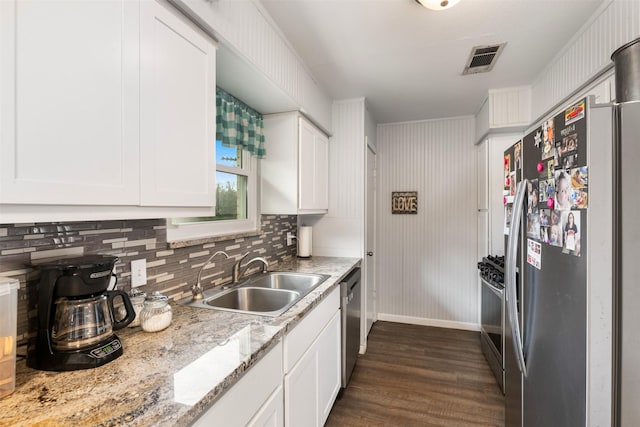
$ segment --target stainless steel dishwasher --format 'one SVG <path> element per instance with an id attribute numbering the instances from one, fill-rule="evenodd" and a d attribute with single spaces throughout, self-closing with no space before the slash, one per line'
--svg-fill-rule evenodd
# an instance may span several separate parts
<path id="1" fill-rule="evenodd" d="M 341 324 L 342 330 L 342 389 L 346 388 L 356 363 L 360 345 L 361 294 L 361 275 L 360 268 L 355 268 L 341 283 L 341 314 L 342 320 Z"/>

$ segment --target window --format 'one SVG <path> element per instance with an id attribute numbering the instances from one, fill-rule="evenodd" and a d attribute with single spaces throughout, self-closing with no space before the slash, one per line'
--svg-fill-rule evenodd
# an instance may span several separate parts
<path id="1" fill-rule="evenodd" d="M 169 240 L 193 239 L 218 236 L 228 234 L 235 234 L 254 231 L 258 231 L 257 192 L 257 160 L 244 150 L 236 147 L 223 147 L 221 141 L 216 141 L 216 217 L 171 218 L 169 227 L 171 231 Z"/>
<path id="2" fill-rule="evenodd" d="M 265 155 L 262 122 L 262 115 L 218 88 L 217 93 L 216 168 L 216 200 L 215 217 L 173 218 L 167 221 L 167 236 L 169 241 L 196 239 L 249 232 L 259 230 L 257 202 L 257 177 L 258 159 Z"/>
<path id="3" fill-rule="evenodd" d="M 252 168 L 242 168 L 249 160 L 244 158 L 244 152 L 241 148 L 235 147 L 224 147 L 220 141 L 216 141 L 216 187 L 216 220 L 238 220 L 247 219 L 247 188 L 248 178 Z"/>

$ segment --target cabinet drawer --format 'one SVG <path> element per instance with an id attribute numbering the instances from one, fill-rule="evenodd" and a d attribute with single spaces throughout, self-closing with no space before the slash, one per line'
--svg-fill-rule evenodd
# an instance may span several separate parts
<path id="1" fill-rule="evenodd" d="M 338 309 L 340 304 L 340 287 L 338 286 L 316 307 L 309 312 L 292 331 L 287 334 L 284 339 L 284 369 L 285 373 L 289 372 L 299 359 L 311 345 Z"/>
<path id="2" fill-rule="evenodd" d="M 232 427 L 233 426 L 245 426 L 272 394 L 282 383 L 282 343 L 280 342 L 261 360 L 255 365 L 207 411 L 192 424 L 201 427 L 216 425 Z"/>

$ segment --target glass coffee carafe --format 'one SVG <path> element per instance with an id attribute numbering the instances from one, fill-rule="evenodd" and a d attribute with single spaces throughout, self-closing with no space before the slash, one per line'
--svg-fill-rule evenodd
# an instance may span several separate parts
<path id="1" fill-rule="evenodd" d="M 125 312 L 133 311 L 128 295 L 122 291 L 108 291 L 96 296 L 75 298 L 59 297 L 54 303 L 55 312 L 51 332 L 52 347 L 57 350 L 76 350 L 91 346 L 108 338 L 114 331 L 124 327 L 129 323 L 128 317 L 120 320 L 116 319 L 114 307 L 114 299 L 118 297 L 122 298 L 125 308 Z"/>

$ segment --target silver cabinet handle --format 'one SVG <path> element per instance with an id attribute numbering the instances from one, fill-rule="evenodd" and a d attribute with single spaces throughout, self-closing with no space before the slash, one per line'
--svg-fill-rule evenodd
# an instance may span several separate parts
<path id="1" fill-rule="evenodd" d="M 373 256 L 373 252 L 371 251 L 369 251 L 365 254 L 368 256 Z"/>
<path id="2" fill-rule="evenodd" d="M 526 364 L 523 352 L 523 344 L 520 329 L 518 314 L 516 283 L 516 262 L 520 232 L 521 222 L 524 200 L 524 196 L 527 188 L 528 180 L 524 178 L 518 185 L 513 206 L 511 218 L 511 229 L 509 234 L 505 264 L 506 302 L 517 361 L 520 369 L 524 376 L 527 377 Z"/>

